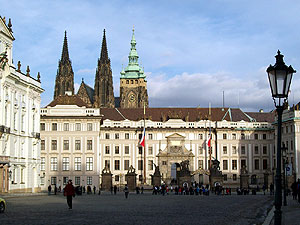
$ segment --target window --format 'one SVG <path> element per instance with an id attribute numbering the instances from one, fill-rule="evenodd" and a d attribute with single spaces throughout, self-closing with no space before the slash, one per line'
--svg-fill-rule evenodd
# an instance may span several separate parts
<path id="1" fill-rule="evenodd" d="M 51 177 L 51 185 L 56 185 L 57 181 L 57 178 L 55 177 Z"/>
<path id="2" fill-rule="evenodd" d="M 45 171 L 45 157 L 41 157 L 41 161 L 40 168 L 41 171 Z"/>
<path id="3" fill-rule="evenodd" d="M 241 139 L 244 140 L 245 138 L 245 134 L 243 132 L 241 135 Z"/>
<path id="4" fill-rule="evenodd" d="M 223 139 L 227 139 L 227 134 L 225 133 L 223 133 Z"/>
<path id="5" fill-rule="evenodd" d="M 17 124 L 16 126 L 17 122 L 17 112 L 14 113 L 13 122 L 13 126 L 14 130 L 17 130 Z"/>
<path id="6" fill-rule="evenodd" d="M 286 133 L 290 132 L 289 131 L 288 126 L 286 126 Z"/>
<path id="7" fill-rule="evenodd" d="M 87 150 L 92 150 L 92 140 L 87 140 Z"/>
<path id="8" fill-rule="evenodd" d="M 267 170 L 268 168 L 268 160 L 267 159 L 263 159 L 263 170 Z"/>
<path id="9" fill-rule="evenodd" d="M 115 139 L 119 139 L 119 133 L 115 133 Z"/>
<path id="10" fill-rule="evenodd" d="M 22 115 L 21 118 L 21 131 L 24 132 L 25 130 L 25 115 Z"/>
<path id="11" fill-rule="evenodd" d="M 241 168 L 245 167 L 246 169 L 246 161 L 247 160 L 243 159 L 241 161 Z"/>
<path id="12" fill-rule="evenodd" d="M 110 160 L 105 160 L 105 167 L 109 169 L 110 169 Z"/>
<path id="13" fill-rule="evenodd" d="M 258 134 L 254 134 L 254 139 L 257 140 L 258 138 Z"/>
<path id="14" fill-rule="evenodd" d="M 69 158 L 67 157 L 63 157 L 63 161 L 62 168 L 63 171 L 68 171 L 69 169 Z"/>
<path id="15" fill-rule="evenodd" d="M 40 125 L 40 129 L 41 131 L 45 131 L 45 123 L 41 123 Z M 15 126 L 15 128 L 16 128 L 16 127 Z"/>
<path id="16" fill-rule="evenodd" d="M 92 185 L 92 177 L 88 176 L 90 177 L 87 177 L 87 185 Z"/>
<path id="17" fill-rule="evenodd" d="M 128 170 L 129 168 L 129 160 L 124 160 L 124 170 Z"/>
<path id="18" fill-rule="evenodd" d="M 80 177 L 75 177 L 75 185 L 80 186 Z"/>
<path id="19" fill-rule="evenodd" d="M 50 170 L 53 171 L 57 171 L 57 157 L 51 157 L 50 162 Z"/>
<path id="20" fill-rule="evenodd" d="M 64 126 L 64 131 L 69 131 L 69 123 L 64 123 L 64 125 L 63 128 Z"/>
<path id="21" fill-rule="evenodd" d="M 245 145 L 241 146 L 241 154 L 245 155 L 246 154 L 245 150 L 245 146 L 243 146 Z"/>
<path id="22" fill-rule="evenodd" d="M 162 165 L 167 165 L 167 161 L 162 161 Z"/>
<path id="23" fill-rule="evenodd" d="M 259 159 L 255 159 L 254 164 L 255 162 L 255 169 L 254 167 L 255 170 L 259 170 Z"/>
<path id="24" fill-rule="evenodd" d="M 120 160 L 115 160 L 114 164 L 115 162 L 115 170 L 120 170 Z"/>
<path id="25" fill-rule="evenodd" d="M 152 155 L 153 153 L 153 148 L 154 147 L 150 146 L 148 148 L 148 155 Z"/>
<path id="26" fill-rule="evenodd" d="M 91 157 L 87 157 L 86 160 L 86 171 L 92 171 L 93 169 L 93 158 Z"/>
<path id="27" fill-rule="evenodd" d="M 223 146 L 223 154 L 227 154 L 227 146 Z"/>
<path id="28" fill-rule="evenodd" d="M 138 170 L 143 170 L 143 160 L 138 160 Z"/>
<path id="29" fill-rule="evenodd" d="M 234 139 L 235 140 L 236 138 L 236 134 L 234 134 L 236 133 L 232 134 L 232 139 Z"/>
<path id="30" fill-rule="evenodd" d="M 69 179 L 69 177 L 63 177 L 63 184 L 66 185 Z"/>
<path id="31" fill-rule="evenodd" d="M 105 133 L 105 139 L 110 139 L 110 134 L 109 133 Z"/>
<path id="32" fill-rule="evenodd" d="M 265 134 L 263 134 L 263 139 L 267 139 L 267 135 Z"/>
<path id="33" fill-rule="evenodd" d="M 233 174 L 233 180 L 236 181 L 237 179 L 237 175 L 235 174 Z"/>
<path id="34" fill-rule="evenodd" d="M 57 131 L 57 123 L 52 123 L 52 131 Z"/>
<path id="35" fill-rule="evenodd" d="M 118 182 L 119 182 L 120 178 L 119 180 L 119 175 L 115 175 L 115 181 Z"/>
<path id="36" fill-rule="evenodd" d="M 223 160 L 223 170 L 228 170 L 228 160 Z"/>
<path id="37" fill-rule="evenodd" d="M 237 170 L 237 160 L 232 160 L 232 170 Z"/>
<path id="38" fill-rule="evenodd" d="M 237 149 L 236 146 L 232 146 L 232 154 L 236 154 L 237 153 Z"/>
<path id="39" fill-rule="evenodd" d="M 51 143 L 51 149 L 53 150 L 57 150 L 57 140 L 52 140 Z"/>
<path id="40" fill-rule="evenodd" d="M 125 146 L 125 154 L 129 154 L 129 146 Z"/>
<path id="41" fill-rule="evenodd" d="M 110 150 L 109 146 L 105 146 L 105 154 L 110 154 Z"/>
<path id="42" fill-rule="evenodd" d="M 93 124 L 91 123 L 87 123 L 87 130 L 89 131 L 93 131 Z"/>
<path id="43" fill-rule="evenodd" d="M 293 151 L 294 150 L 293 141 L 292 139 L 291 141 L 291 150 Z"/>
<path id="44" fill-rule="evenodd" d="M 75 126 L 76 131 L 81 131 L 81 124 L 80 123 L 76 123 Z"/>
<path id="45" fill-rule="evenodd" d="M 153 134 L 151 133 L 148 134 L 148 139 L 151 140 L 153 139 Z"/>
<path id="46" fill-rule="evenodd" d="M 115 154 L 119 154 L 120 153 L 119 150 L 119 146 L 115 146 Z"/>
<path id="47" fill-rule="evenodd" d="M 141 147 L 137 148 L 139 149 L 139 154 L 143 154 L 143 148 Z"/>
<path id="48" fill-rule="evenodd" d="M 139 175 L 139 181 L 143 181 L 143 176 L 141 175 Z"/>
<path id="49" fill-rule="evenodd" d="M 267 146 L 263 146 L 263 154 L 266 155 L 267 153 Z"/>
<path id="50" fill-rule="evenodd" d="M 129 139 L 129 133 L 125 133 L 125 139 Z"/>
<path id="51" fill-rule="evenodd" d="M 198 168 L 203 169 L 203 160 L 198 160 Z"/>
<path id="52" fill-rule="evenodd" d="M 259 154 L 259 147 L 257 146 L 255 146 L 254 154 L 255 152 L 255 154 Z"/>
<path id="53" fill-rule="evenodd" d="M 223 175 L 224 181 L 227 181 L 227 174 L 225 174 Z"/>
<path id="54" fill-rule="evenodd" d="M 63 148 L 63 150 L 69 150 L 69 140 L 64 140 L 63 143 L 64 143 Z"/>
<path id="55" fill-rule="evenodd" d="M 45 140 L 41 140 L 41 150 L 45 150 Z"/>
<path id="56" fill-rule="evenodd" d="M 203 147 L 201 146 L 199 146 L 198 150 L 199 148 L 199 154 L 202 155 L 203 153 Z"/>
<path id="57" fill-rule="evenodd" d="M 75 140 L 75 150 L 81 150 L 81 141 L 79 140 Z"/>
<path id="58" fill-rule="evenodd" d="M 81 157 L 75 157 L 75 161 L 74 159 L 75 163 L 74 164 L 75 170 L 76 171 L 81 171 Z"/>
<path id="59" fill-rule="evenodd" d="M 203 134 L 199 134 L 199 139 L 202 140 L 203 138 Z"/>
<path id="60" fill-rule="evenodd" d="M 148 160 L 148 170 L 153 170 L 153 160 Z"/>

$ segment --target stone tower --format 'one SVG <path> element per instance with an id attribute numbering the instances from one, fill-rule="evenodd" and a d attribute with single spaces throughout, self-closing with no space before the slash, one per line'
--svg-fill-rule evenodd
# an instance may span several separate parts
<path id="1" fill-rule="evenodd" d="M 96 107 L 113 108 L 115 104 L 113 88 L 113 83 L 111 66 L 109 56 L 108 58 L 108 53 L 106 39 L 105 30 L 104 28 L 103 36 L 101 52 L 100 58 L 98 60 L 98 65 L 96 71 L 95 79 L 94 92 L 94 107 Z"/>
<path id="2" fill-rule="evenodd" d="M 131 49 L 128 57 L 129 61 L 128 65 L 125 69 L 122 69 L 120 80 L 120 108 L 141 108 L 145 106 L 148 107 L 148 102 L 147 85 L 146 76 L 144 73 L 143 68 L 139 66 L 138 59 L 139 57 L 136 50 L 136 42 L 134 32 L 134 28 L 131 41 Z"/>
<path id="3" fill-rule="evenodd" d="M 74 95 L 74 75 L 68 50 L 67 35 L 66 31 L 65 30 L 65 34 L 63 46 L 61 58 L 61 60 L 59 60 L 59 63 L 56 77 L 54 95 L 54 99 L 60 95 L 64 95 L 66 94 L 70 95 Z"/>

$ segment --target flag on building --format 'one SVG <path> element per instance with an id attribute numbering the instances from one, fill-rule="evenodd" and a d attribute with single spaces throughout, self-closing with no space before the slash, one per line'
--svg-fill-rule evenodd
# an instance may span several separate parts
<path id="1" fill-rule="evenodd" d="M 143 134 L 139 144 L 143 146 L 144 148 L 145 146 L 145 128 L 144 126 L 143 133 Z"/>
<path id="2" fill-rule="evenodd" d="M 207 142 L 208 147 L 211 147 L 211 134 L 209 134 L 209 138 Z"/>

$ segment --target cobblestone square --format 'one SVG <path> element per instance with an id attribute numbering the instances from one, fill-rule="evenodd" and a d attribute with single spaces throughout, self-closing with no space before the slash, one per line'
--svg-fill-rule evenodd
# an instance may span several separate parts
<path id="1" fill-rule="evenodd" d="M 208 196 L 182 195 L 179 196 L 171 194 L 165 196 L 148 193 L 138 195 L 130 193 L 129 198 L 125 200 L 124 193 L 119 193 L 113 196 L 109 193 L 104 193 L 100 195 L 90 195 L 76 196 L 73 200 L 73 210 L 69 210 L 64 196 L 60 195 L 7 197 L 7 209 L 5 213 L 0 215 L 1 224 L 105 224 L 173 224 L 208 224 L 212 225 L 216 224 L 229 225 L 261 224 L 263 222 L 267 212 L 271 205 L 273 200 L 272 196 L 266 195 L 256 195 L 240 196 L 236 195 L 226 196 L 218 196 L 212 195 Z"/>

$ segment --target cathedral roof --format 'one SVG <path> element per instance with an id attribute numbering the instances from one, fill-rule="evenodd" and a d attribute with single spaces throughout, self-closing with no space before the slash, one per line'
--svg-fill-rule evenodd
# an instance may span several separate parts
<path id="1" fill-rule="evenodd" d="M 271 112 L 246 112 L 246 114 L 253 118 L 257 122 L 267 122 L 271 123 L 275 121 L 275 111 Z"/>
<path id="2" fill-rule="evenodd" d="M 82 82 L 79 89 L 77 93 L 78 95 L 79 90 L 83 87 L 85 89 L 88 96 L 91 102 L 92 103 L 93 103 L 94 89 L 92 88 L 88 85 L 82 80 Z"/>
<path id="3" fill-rule="evenodd" d="M 50 106 L 53 107 L 57 105 L 76 105 L 80 107 L 85 106 L 87 107 L 87 105 L 79 96 L 75 95 L 61 95 L 57 97 L 49 104 L 46 106 Z"/>
<path id="4" fill-rule="evenodd" d="M 166 121 L 170 119 L 181 119 L 185 121 L 192 122 L 209 119 L 209 108 L 146 108 L 146 119 L 154 121 Z M 238 122 L 243 120 L 247 122 L 253 122 L 253 119 L 258 122 L 272 122 L 275 116 L 271 113 L 248 113 L 251 115 L 246 115 L 241 109 L 221 108 L 211 108 L 211 121 L 222 121 L 222 120 Z M 103 120 L 107 119 L 117 121 L 128 119 L 134 121 L 138 121 L 143 119 L 143 108 L 130 109 L 126 108 L 119 108 L 115 109 L 103 108 L 100 113 L 104 115 Z"/>

